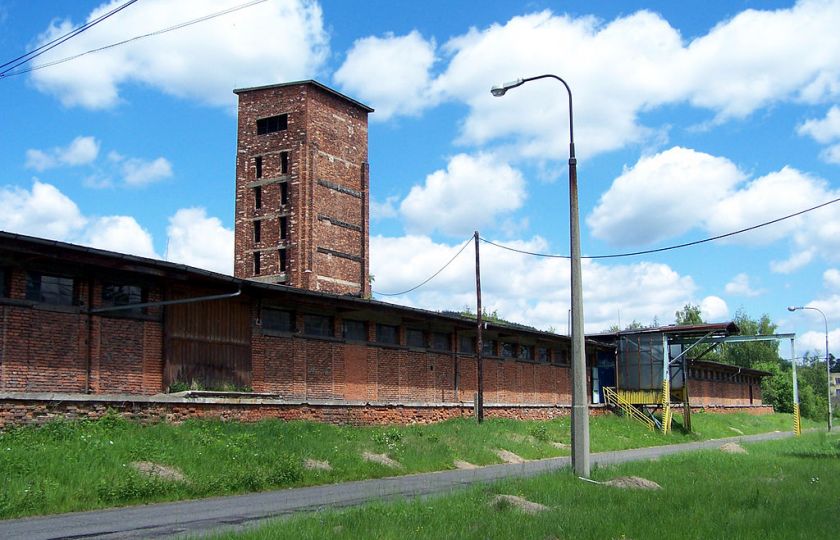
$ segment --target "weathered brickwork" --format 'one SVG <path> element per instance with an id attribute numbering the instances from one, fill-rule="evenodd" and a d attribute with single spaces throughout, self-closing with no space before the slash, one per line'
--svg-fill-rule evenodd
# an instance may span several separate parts
<path id="1" fill-rule="evenodd" d="M 237 277 L 287 284 L 304 289 L 362 296 L 369 295 L 368 272 L 369 181 L 368 177 L 367 118 L 370 109 L 317 83 L 305 82 L 238 90 L 239 108 L 236 195 L 234 272 Z M 286 114 L 286 127 L 273 132 L 258 134 L 257 120 Z M 260 222 L 259 241 L 255 235 L 255 220 Z M 258 252 L 259 273 L 254 262 Z"/>

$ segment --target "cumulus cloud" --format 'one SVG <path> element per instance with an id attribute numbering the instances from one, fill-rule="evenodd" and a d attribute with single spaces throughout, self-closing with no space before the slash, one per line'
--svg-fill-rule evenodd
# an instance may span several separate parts
<path id="1" fill-rule="evenodd" d="M 335 81 L 347 92 L 357 97 L 376 109 L 376 114 L 372 116 L 372 120 L 386 120 L 397 114 L 413 115 L 434 104 L 429 92 L 430 72 L 435 60 L 435 44 L 433 40 L 427 40 L 416 30 L 404 36 L 396 36 L 390 33 L 383 37 L 368 37 L 355 41 L 344 62 L 334 75 Z"/>
<path id="2" fill-rule="evenodd" d="M 526 197 L 525 182 L 521 173 L 496 155 L 486 154 L 471 155 L 459 154 L 450 159 L 446 170 L 439 170 L 427 176 L 423 185 L 415 185 L 400 205 L 400 212 L 404 219 L 408 230 L 413 233 L 430 233 L 436 230 L 455 236 L 464 236 L 475 230 L 493 227 L 499 216 L 515 211 L 521 207 Z"/>
<path id="3" fill-rule="evenodd" d="M 837 1 L 805 0 L 785 10 L 745 10 L 689 41 L 658 14 L 642 10 L 610 21 L 556 14 L 548 10 L 515 17 L 504 23 L 474 29 L 445 43 L 441 49 L 449 63 L 430 87 L 439 98 L 465 102 L 470 109 L 460 136 L 465 143 L 478 144 L 511 137 L 520 154 L 527 157 L 564 158 L 567 149 L 562 138 L 557 136 L 557 126 L 567 126 L 567 103 L 563 88 L 553 81 L 538 81 L 514 90 L 500 100 L 489 95 L 489 84 L 545 73 L 562 74 L 574 91 L 578 151 L 583 158 L 658 136 L 658 132 L 640 122 L 640 113 L 667 105 L 689 104 L 712 111 L 716 121 L 745 117 L 760 108 L 786 101 L 817 103 L 840 96 L 840 32 L 840 10 Z"/>
<path id="4" fill-rule="evenodd" d="M 65 147 L 56 147 L 49 150 L 29 149 L 26 153 L 26 167 L 40 172 L 52 168 L 60 166 L 75 166 L 89 164 L 97 158 L 101 144 L 93 136 L 78 136 Z"/>
<path id="5" fill-rule="evenodd" d="M 834 268 L 826 270 L 823 274 L 823 282 L 825 287 L 830 290 L 835 290 L 840 291 L 840 270 Z"/>
<path id="6" fill-rule="evenodd" d="M 729 309 L 726 302 L 721 297 L 711 295 L 704 298 L 700 303 L 700 308 L 703 319 L 710 322 L 718 322 L 726 320 L 729 316 Z"/>
<path id="7" fill-rule="evenodd" d="M 602 196 L 587 220 L 595 236 L 617 245 L 634 245 L 651 243 L 682 234 L 704 219 L 710 208 L 727 195 L 745 176 L 727 159 L 680 147 L 675 147 L 656 155 L 643 157 L 632 167 L 625 170 Z"/>
<path id="8" fill-rule="evenodd" d="M 691 230 L 699 230 L 710 236 L 716 236 L 758 225 L 840 197 L 840 191 L 832 190 L 825 180 L 788 167 L 751 180 L 726 159 L 682 148 L 673 148 L 655 155 L 643 157 L 620 176 L 602 196 L 587 220 L 594 236 L 619 245 L 647 244 L 675 237 Z M 791 254 L 789 259 L 770 263 L 774 272 L 789 273 L 807 264 L 818 255 L 830 261 L 838 260 L 840 249 L 840 216 L 829 206 L 784 221 L 731 237 L 721 241 L 746 245 L 763 245 L 782 240 L 790 242 Z"/>
<path id="9" fill-rule="evenodd" d="M 608 266 L 586 260 L 582 262 L 586 332 L 592 332 L 605 329 L 623 319 L 650 322 L 656 317 L 661 321 L 671 321 L 674 312 L 692 299 L 696 286 L 691 277 L 681 275 L 667 265 L 647 262 Z M 497 310 L 505 319 L 565 333 L 570 295 L 568 259 L 537 259 L 481 244 L 483 304 L 490 310 Z M 371 273 L 377 277 L 373 289 L 379 293 L 394 293 L 411 288 L 424 280 L 457 254 L 463 245 L 440 243 L 422 235 L 409 235 L 402 237 L 371 237 Z M 430 309 L 461 309 L 466 306 L 475 309 L 473 248 L 470 244 L 454 261 L 429 284 L 408 295 L 388 297 L 388 301 Z M 537 237 L 530 240 L 507 241 L 506 245 L 525 250 L 543 252 L 552 251 L 544 239 Z"/>
<path id="10" fill-rule="evenodd" d="M 815 141 L 825 144 L 840 139 L 840 107 L 836 106 L 832 106 L 824 119 L 811 119 L 804 122 L 797 128 L 798 134 L 811 136 Z"/>
<path id="11" fill-rule="evenodd" d="M 138 158 L 128 158 L 112 151 L 109 155 L 109 161 L 116 164 L 124 184 L 133 187 L 142 187 L 151 183 L 173 176 L 172 167 L 169 161 L 163 157 L 159 157 L 153 160 L 145 160 Z"/>
<path id="12" fill-rule="evenodd" d="M 374 220 L 378 220 L 397 217 L 399 212 L 395 206 L 399 199 L 399 196 L 388 196 L 383 203 L 372 199 L 370 202 L 370 217 Z"/>
<path id="13" fill-rule="evenodd" d="M 754 289 L 751 284 L 749 275 L 745 273 L 740 273 L 732 278 L 732 280 L 725 285 L 725 292 L 728 294 L 742 296 L 753 297 L 761 295 L 765 291 Z"/>
<path id="14" fill-rule="evenodd" d="M 115 251 L 149 257 L 157 257 L 154 250 L 151 235 L 136 222 L 133 217 L 120 216 L 91 217 L 83 215 L 77 204 L 52 185 L 35 180 L 30 191 L 16 186 L 0 188 L 0 205 L 4 210 L 0 215 L 0 229 L 7 231 L 85 245 Z"/>
<path id="15" fill-rule="evenodd" d="M 218 218 L 207 215 L 205 208 L 186 208 L 178 210 L 170 219 L 167 233 L 169 240 L 167 252 L 168 260 L 202 268 L 225 274 L 231 275 L 233 271 L 234 230 L 226 228 Z"/>
<path id="16" fill-rule="evenodd" d="M 825 357 L 825 333 L 824 329 L 805 332 L 797 335 L 796 339 L 797 343 L 797 356 L 800 357 L 807 353 L 812 355 L 815 354 L 821 358 Z M 829 328 L 829 352 L 835 356 L 835 358 L 840 357 L 840 328 L 834 329 Z M 820 320 L 820 325 L 822 328 L 822 323 Z"/>
<path id="17" fill-rule="evenodd" d="M 112 107 L 119 103 L 121 88 L 130 82 L 155 88 L 165 93 L 213 105 L 230 106 L 233 102 L 232 88 L 311 78 L 322 66 L 328 54 L 328 36 L 324 29 L 320 4 L 311 0 L 272 0 L 189 26 L 81 57 L 71 61 L 32 72 L 31 78 L 36 88 L 59 98 L 64 105 L 98 109 Z M 45 63 L 186 22 L 240 5 L 229 0 L 195 0 L 172 2 L 165 0 L 144 0 L 110 17 L 106 24 L 97 25 L 39 58 Z M 79 24 L 69 19 L 53 21 L 38 39 L 35 46 L 48 42 Z M 93 9 L 85 21 L 91 21 L 121 4 L 124 0 L 112 0 Z"/>

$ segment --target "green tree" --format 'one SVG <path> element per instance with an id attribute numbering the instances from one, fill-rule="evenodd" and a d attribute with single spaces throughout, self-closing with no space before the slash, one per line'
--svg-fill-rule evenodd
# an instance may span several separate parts
<path id="1" fill-rule="evenodd" d="M 732 344 L 727 344 L 720 354 L 720 361 L 726 363 L 747 368 L 751 368 L 759 364 L 779 364 L 781 360 L 778 353 L 779 342 L 775 340 L 762 341 Z M 767 314 L 762 315 L 758 320 L 753 319 L 741 309 L 736 314 L 734 321 L 740 329 L 740 334 L 745 336 L 760 335 L 775 335 L 777 325 L 773 323 Z"/>
<path id="2" fill-rule="evenodd" d="M 789 366 L 784 366 L 778 362 L 769 362 L 754 364 L 754 368 L 772 373 L 771 375 L 762 379 L 761 383 L 762 397 L 762 401 L 766 404 L 772 405 L 776 412 L 793 413 L 793 392 L 792 375 Z"/>
<path id="3" fill-rule="evenodd" d="M 705 322 L 701 316 L 701 311 L 700 307 L 689 303 L 675 313 L 675 321 L 677 325 L 693 325 L 702 324 Z"/>

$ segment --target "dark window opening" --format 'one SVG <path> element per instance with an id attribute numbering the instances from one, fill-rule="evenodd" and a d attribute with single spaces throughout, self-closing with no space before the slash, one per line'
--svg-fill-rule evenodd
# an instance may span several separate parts
<path id="1" fill-rule="evenodd" d="M 379 343 L 397 345 L 399 344 L 399 327 L 390 325 L 380 324 L 376 324 L 376 341 Z"/>
<path id="2" fill-rule="evenodd" d="M 569 350 L 565 349 L 559 349 L 553 351 L 554 355 L 553 358 L 555 363 L 561 365 L 570 365 L 570 355 Z"/>
<path id="3" fill-rule="evenodd" d="M 334 330 L 333 319 L 328 316 L 306 314 L 304 317 L 304 333 L 311 336 L 332 337 L 334 336 Z"/>
<path id="4" fill-rule="evenodd" d="M 458 348 L 459 352 L 473 354 L 476 352 L 476 339 L 471 336 L 465 336 L 461 335 L 463 336 L 459 336 L 459 341 Z"/>
<path id="5" fill-rule="evenodd" d="M 496 341 L 491 339 L 483 339 L 482 353 L 483 355 L 492 356 L 496 356 Z"/>
<path id="6" fill-rule="evenodd" d="M 281 192 L 281 205 L 283 205 L 288 204 L 289 192 L 288 182 L 284 182 L 280 184 Z"/>
<path id="7" fill-rule="evenodd" d="M 278 251 L 279 263 L 279 272 L 287 272 L 287 257 L 285 248 Z"/>
<path id="8" fill-rule="evenodd" d="M 287 124 L 288 118 L 287 114 L 274 116 L 260 119 L 257 120 L 257 134 L 262 135 L 285 130 L 287 129 Z"/>
<path id="9" fill-rule="evenodd" d="M 254 242 L 257 243 L 261 242 L 261 221 L 257 220 L 253 221 L 253 230 Z"/>
<path id="10" fill-rule="evenodd" d="M 28 273 L 26 284 L 26 299 L 49 304 L 60 305 L 74 305 L 74 282 L 73 278 L 33 273 Z"/>
<path id="11" fill-rule="evenodd" d="M 425 341 L 425 336 L 423 331 L 418 329 L 406 329 L 406 339 L 408 347 L 423 348 L 426 346 Z"/>
<path id="12" fill-rule="evenodd" d="M 259 275 L 261 272 L 261 253 L 256 251 L 253 255 L 254 273 L 255 275 Z"/>
<path id="13" fill-rule="evenodd" d="M 442 351 L 451 351 L 451 334 L 447 333 L 439 332 L 433 332 L 431 335 L 431 348 L 435 350 Z"/>
<path id="14" fill-rule="evenodd" d="M 261 186 L 258 186 L 254 188 L 254 205 L 256 209 L 260 209 L 262 206 L 262 190 Z"/>
<path id="15" fill-rule="evenodd" d="M 518 358 L 525 360 L 532 360 L 533 358 L 532 347 L 525 345 L 519 345 L 519 351 Z"/>
<path id="16" fill-rule="evenodd" d="M 366 323 L 364 321 L 348 320 L 343 320 L 342 325 L 342 335 L 345 340 L 362 341 L 367 341 Z"/>
<path id="17" fill-rule="evenodd" d="M 549 363 L 551 356 L 551 350 L 545 347 L 537 347 L 537 361 L 544 363 Z"/>
<path id="18" fill-rule="evenodd" d="M 293 312 L 274 308 L 263 308 L 261 312 L 262 329 L 269 330 L 287 332 L 295 332 L 295 321 Z"/>
<path id="19" fill-rule="evenodd" d="M 512 343 L 503 342 L 501 348 L 501 356 L 505 358 L 514 358 L 515 354 L 516 345 Z"/>
<path id="20" fill-rule="evenodd" d="M 279 223 L 280 229 L 280 240 L 288 240 L 288 217 L 280 217 Z"/>
<path id="21" fill-rule="evenodd" d="M 9 276 L 10 272 L 6 268 L 0 267 L 0 297 L 10 297 Z"/>
<path id="22" fill-rule="evenodd" d="M 145 303 L 147 300 L 147 295 L 146 291 L 143 287 L 136 285 L 105 284 L 102 289 L 102 301 L 105 306 L 118 306 Z M 136 308 L 129 310 L 124 310 L 116 313 L 135 313 L 137 314 L 146 312 L 144 308 Z"/>
<path id="23" fill-rule="evenodd" d="M 281 152 L 280 157 L 280 168 L 281 174 L 287 174 L 289 170 L 289 152 Z"/>
<path id="24" fill-rule="evenodd" d="M 263 174 L 262 165 L 262 157 L 256 157 L 255 160 L 256 178 L 262 178 Z"/>

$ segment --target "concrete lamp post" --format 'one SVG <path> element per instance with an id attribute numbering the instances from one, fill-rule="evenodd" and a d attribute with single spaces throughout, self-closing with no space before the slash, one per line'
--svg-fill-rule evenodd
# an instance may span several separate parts
<path id="1" fill-rule="evenodd" d="M 590 474 L 589 429 L 589 410 L 586 380 L 585 343 L 584 339 L 579 219 L 576 161 L 574 142 L 572 93 L 567 83 L 561 78 L 551 73 L 522 79 L 492 87 L 491 92 L 494 97 L 504 96 L 507 91 L 531 81 L 547 78 L 552 78 L 562 83 L 568 95 L 570 140 L 569 147 L 569 184 L 571 273 L 572 365 L 573 386 L 572 435 L 572 463 L 575 474 L 588 479 Z"/>
<path id="2" fill-rule="evenodd" d="M 828 418 L 827 423 L 828 431 L 831 431 L 832 427 L 831 379 L 829 351 L 828 330 L 827 319 L 824 313 L 818 308 L 807 306 L 788 306 L 788 311 L 793 312 L 799 310 L 811 310 L 819 312 L 822 316 L 824 320 L 825 330 L 825 358 L 827 375 L 828 409 Z"/>

